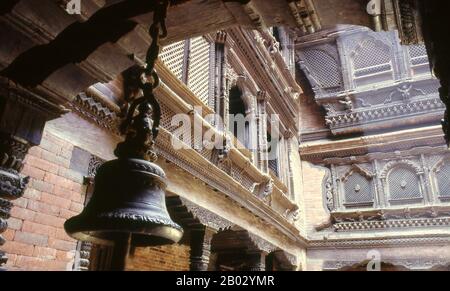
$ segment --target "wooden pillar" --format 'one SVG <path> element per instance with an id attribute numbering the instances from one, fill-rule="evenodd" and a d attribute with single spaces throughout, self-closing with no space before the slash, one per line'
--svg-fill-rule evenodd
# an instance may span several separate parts
<path id="1" fill-rule="evenodd" d="M 220 125 L 218 121 L 215 121 L 215 125 L 219 130 L 223 130 L 225 131 L 228 127 L 228 102 L 229 88 L 226 77 L 227 77 L 226 71 L 227 71 L 227 53 L 226 47 L 227 33 L 224 31 L 217 32 L 214 44 L 214 59 L 213 63 L 214 71 L 214 75 L 211 76 L 213 79 L 211 83 L 213 88 L 212 93 L 211 99 L 209 103 L 213 106 L 215 113 L 222 118 L 222 123 L 223 128 L 217 127 Z"/>
<path id="2" fill-rule="evenodd" d="M 215 231 L 207 227 L 202 230 L 192 230 L 190 240 L 190 271 L 208 271 L 209 264 L 211 252 L 211 242 Z"/>
<path id="3" fill-rule="evenodd" d="M 248 256 L 248 271 L 265 271 L 266 269 L 266 253 L 262 251 L 260 251 L 258 252 L 250 253 L 246 256 Z"/>
<path id="4" fill-rule="evenodd" d="M 5 241 L 1 235 L 8 227 L 7 220 L 10 216 L 10 212 L 13 206 L 13 201 L 22 196 L 29 181 L 29 177 L 25 177 L 19 173 L 23 167 L 23 162 L 30 147 L 40 144 L 44 128 L 46 121 L 58 117 L 62 112 L 62 108 L 33 93 L 26 90 L 1 77 L 0 82 L 0 250 Z M 0 251 L 0 267 L 7 262 L 7 258 L 4 252 Z"/>
<path id="5" fill-rule="evenodd" d="M 269 173 L 268 154 L 267 129 L 268 131 L 267 118 L 267 103 L 270 99 L 269 95 L 265 91 L 260 91 L 257 95 L 257 110 L 256 115 L 258 142 L 257 146 L 259 167 L 263 173 Z"/>

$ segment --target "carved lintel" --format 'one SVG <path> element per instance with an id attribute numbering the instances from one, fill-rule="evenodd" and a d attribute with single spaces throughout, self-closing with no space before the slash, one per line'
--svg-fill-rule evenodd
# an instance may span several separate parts
<path id="1" fill-rule="evenodd" d="M 253 243 L 257 250 L 261 251 L 267 254 L 268 254 L 276 250 L 278 248 L 277 247 L 266 240 L 252 233 L 248 232 L 248 235 L 252 243 Z"/>
<path id="2" fill-rule="evenodd" d="M 205 226 L 216 231 L 224 230 L 229 228 L 234 224 L 214 213 L 204 208 L 199 206 L 188 200 L 180 197 L 183 204 L 193 215 L 196 218 Z"/>

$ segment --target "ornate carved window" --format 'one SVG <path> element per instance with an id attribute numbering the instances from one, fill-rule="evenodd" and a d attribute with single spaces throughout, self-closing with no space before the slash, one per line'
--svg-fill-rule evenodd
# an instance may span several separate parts
<path id="1" fill-rule="evenodd" d="M 351 55 L 353 71 L 353 77 L 357 87 L 369 85 L 380 82 L 392 80 L 394 79 L 393 63 L 392 61 L 391 48 L 383 42 L 372 37 L 369 37 L 362 41 L 361 41 Z"/>
<path id="2" fill-rule="evenodd" d="M 410 45 L 412 46 L 408 46 L 408 50 L 410 58 L 412 73 L 414 75 L 430 74 L 429 60 L 428 57 L 425 45 Z"/>
<path id="3" fill-rule="evenodd" d="M 307 49 L 303 51 L 304 58 L 311 75 L 310 77 L 314 79 L 315 83 L 325 90 L 327 92 L 337 92 L 342 90 L 343 84 L 340 66 L 337 59 L 329 52 L 324 49 Z"/>
<path id="4" fill-rule="evenodd" d="M 209 42 L 203 37 L 192 38 L 190 45 L 189 67 L 188 74 L 188 86 L 197 97 L 200 98 L 205 105 L 209 105 L 209 90 L 210 80 L 209 76 L 210 70 L 210 54 L 211 46 Z"/>
<path id="5" fill-rule="evenodd" d="M 183 71 L 185 51 L 185 47 L 186 41 L 180 41 L 169 45 L 163 48 L 160 57 L 162 61 L 173 74 L 181 81 L 183 78 Z"/>
<path id="6" fill-rule="evenodd" d="M 439 197 L 442 201 L 450 201 L 450 162 L 447 158 L 439 163 L 438 163 L 436 167 L 433 169 L 435 185 L 436 187 L 436 192 L 438 193 Z"/>
<path id="7" fill-rule="evenodd" d="M 344 206 L 349 208 L 360 207 L 372 207 L 374 204 L 374 196 L 375 190 L 373 178 L 373 175 L 359 167 L 355 166 L 342 180 L 344 191 Z"/>
<path id="8" fill-rule="evenodd" d="M 423 201 L 423 196 L 422 189 L 420 181 L 420 177 L 416 170 L 406 165 L 401 164 L 391 169 L 387 177 L 387 183 L 389 198 L 390 203 L 395 205 L 400 204 L 404 204 L 419 203 Z"/>

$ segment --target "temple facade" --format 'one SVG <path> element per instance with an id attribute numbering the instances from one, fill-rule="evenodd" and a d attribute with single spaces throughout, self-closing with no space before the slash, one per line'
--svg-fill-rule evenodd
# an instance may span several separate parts
<path id="1" fill-rule="evenodd" d="M 445 69 L 435 65 L 446 63 L 437 44 L 432 51 L 429 44 L 436 39 L 427 32 L 435 23 L 420 20 L 436 11 L 415 1 L 384 0 L 380 1 L 328 0 L 274 1 L 172 1 L 163 25 L 168 29 L 155 67 L 160 83 L 153 93 L 160 108 L 159 133 L 154 146 L 158 165 L 167 175 L 164 204 L 172 220 L 184 230 L 179 243 L 160 246 L 131 246 L 124 254 L 124 270 L 234 271 L 389 270 L 448 270 L 450 263 L 450 181 L 450 157 L 446 140 L 446 112 Z M 64 227 L 67 220 L 80 214 L 93 197 L 97 172 L 104 163 L 116 158 L 115 146 L 124 140 L 123 124 L 132 103 L 142 93 L 135 85 L 148 58 L 147 50 L 152 41 L 147 30 L 158 7 L 146 1 L 84 1 L 18 0 L 0 4 L 0 220 L 0 268 L 6 270 L 110 270 L 119 247 L 76 240 L 68 235 Z"/>

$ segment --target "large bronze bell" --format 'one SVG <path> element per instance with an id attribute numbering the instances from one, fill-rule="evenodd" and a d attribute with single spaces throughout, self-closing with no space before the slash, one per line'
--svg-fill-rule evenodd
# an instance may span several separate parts
<path id="1" fill-rule="evenodd" d="M 125 256 L 130 243 L 136 246 L 151 246 L 169 244 L 178 242 L 183 234 L 182 228 L 171 220 L 165 202 L 166 177 L 164 171 L 154 163 L 157 158 L 153 148 L 158 135 L 161 116 L 161 108 L 153 93 L 154 89 L 159 86 L 159 77 L 154 69 L 160 48 L 159 39 L 167 35 L 164 21 L 170 1 L 166 0 L 160 0 L 154 13 L 154 22 L 150 29 L 152 43 L 147 54 L 147 65 L 143 67 L 136 67 L 124 76 L 124 83 L 125 101 L 131 103 L 127 110 L 127 117 L 121 127 L 122 134 L 126 135 L 125 141 L 119 144 L 115 152 L 118 159 L 106 163 L 100 167 L 95 178 L 95 189 L 92 197 L 88 204 L 81 214 L 66 221 L 65 230 L 73 238 L 98 244 L 111 244 L 118 247 L 122 245 Z M 142 97 L 137 97 L 135 91 L 144 93 Z M 123 268 L 124 264 L 118 260 L 118 267 Z"/>
<path id="2" fill-rule="evenodd" d="M 153 163 L 140 159 L 118 159 L 106 163 L 100 167 L 95 178 L 95 189 L 91 200 L 81 214 L 70 219 L 65 224 L 66 232 L 73 238 L 84 241 L 88 241 L 99 244 L 108 244 L 128 233 L 132 233 L 132 244 L 138 246 L 147 246 L 168 244 L 178 242 L 181 238 L 183 233 L 182 228 L 172 221 L 167 210 L 165 202 L 165 173 L 160 167 Z"/>

